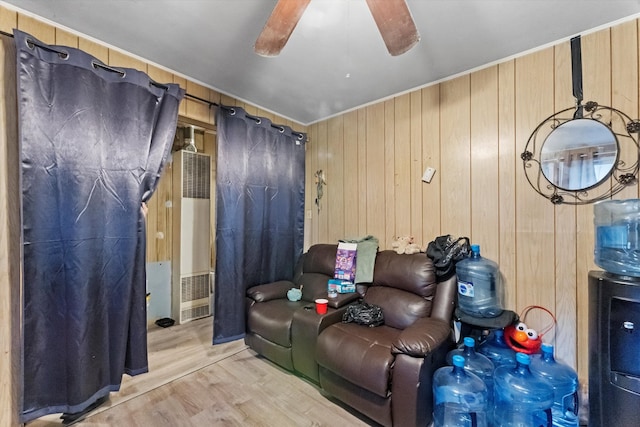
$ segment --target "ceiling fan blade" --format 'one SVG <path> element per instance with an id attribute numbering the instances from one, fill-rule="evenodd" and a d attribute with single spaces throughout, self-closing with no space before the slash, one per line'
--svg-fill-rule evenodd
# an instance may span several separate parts
<path id="1" fill-rule="evenodd" d="M 254 51 L 258 54 L 264 56 L 277 56 L 284 47 L 302 15 L 310 1 L 311 0 L 279 0 L 266 23 L 254 46 Z"/>
<path id="2" fill-rule="evenodd" d="M 420 37 L 412 17 L 405 0 L 367 0 L 367 3 L 382 37 L 389 52 L 393 56 L 399 55 L 407 51 L 419 41 Z"/>

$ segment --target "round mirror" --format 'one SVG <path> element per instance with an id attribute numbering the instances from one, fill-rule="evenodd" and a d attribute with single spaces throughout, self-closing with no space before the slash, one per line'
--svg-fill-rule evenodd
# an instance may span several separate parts
<path id="1" fill-rule="evenodd" d="M 618 157 L 618 140 L 610 128 L 597 120 L 583 118 L 566 121 L 551 131 L 544 141 L 540 151 L 540 159 L 542 172 L 547 180 L 556 187 L 566 190 L 575 191 L 591 188 L 609 176 L 613 169 Z"/>

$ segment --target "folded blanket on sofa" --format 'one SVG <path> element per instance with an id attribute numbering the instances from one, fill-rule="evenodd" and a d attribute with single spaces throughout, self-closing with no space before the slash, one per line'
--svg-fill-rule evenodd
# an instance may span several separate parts
<path id="1" fill-rule="evenodd" d="M 356 266 L 357 264 L 355 279 L 354 283 L 371 283 L 373 279 L 374 268 L 377 251 L 378 253 L 379 242 L 376 237 L 370 235 L 363 238 L 351 239 L 346 239 L 340 240 L 340 242 L 351 243 L 357 243 L 356 256 Z"/>

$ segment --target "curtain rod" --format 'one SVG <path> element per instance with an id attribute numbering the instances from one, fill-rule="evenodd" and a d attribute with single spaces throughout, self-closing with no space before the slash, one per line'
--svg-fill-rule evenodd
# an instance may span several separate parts
<path id="1" fill-rule="evenodd" d="M 191 98 L 193 99 L 209 105 L 209 107 L 215 106 L 233 112 L 235 111 L 233 107 L 225 106 L 188 93 L 185 93 L 185 97 Z M 261 123 L 261 118 L 245 113 L 245 116 L 250 119 L 255 121 L 257 124 Z M 284 132 L 285 128 L 283 126 L 274 124 L 272 122 L 271 127 L 279 130 L 280 132 Z M 292 134 L 296 136 L 300 140 L 304 139 L 304 134 L 292 130 Z"/>
<path id="2" fill-rule="evenodd" d="M 185 92 L 185 97 L 190 98 L 209 105 L 210 108 L 214 106 L 232 111 L 234 111 L 232 107 L 227 107 L 217 103 Z M 46 50 L 56 53 L 67 58 L 68 53 L 63 51 L 59 51 L 50 47 L 31 40 L 34 45 Z M 108 71 L 111 71 L 123 74 L 124 72 L 118 69 L 100 63 L 92 62 L 92 66 L 102 68 Z M 162 88 L 167 88 L 167 86 L 150 79 L 152 85 Z M 292 134 L 296 136 L 300 140 L 304 139 L 304 134 L 292 130 Z M 260 117 L 256 117 L 248 114 L 245 115 L 259 124 L 261 121 Z M 285 128 L 280 125 L 271 124 L 271 127 L 277 129 L 281 132 L 284 132 Z M 0 30 L 0 34 L 13 38 L 13 34 Z"/>

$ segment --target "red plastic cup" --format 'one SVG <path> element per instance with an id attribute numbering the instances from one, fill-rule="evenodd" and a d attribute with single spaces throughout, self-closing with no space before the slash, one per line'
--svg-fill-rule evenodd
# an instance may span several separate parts
<path id="1" fill-rule="evenodd" d="M 328 300 L 323 298 L 321 298 L 315 300 L 315 306 L 317 314 L 318 314 L 322 315 L 327 313 L 328 307 Z"/>

